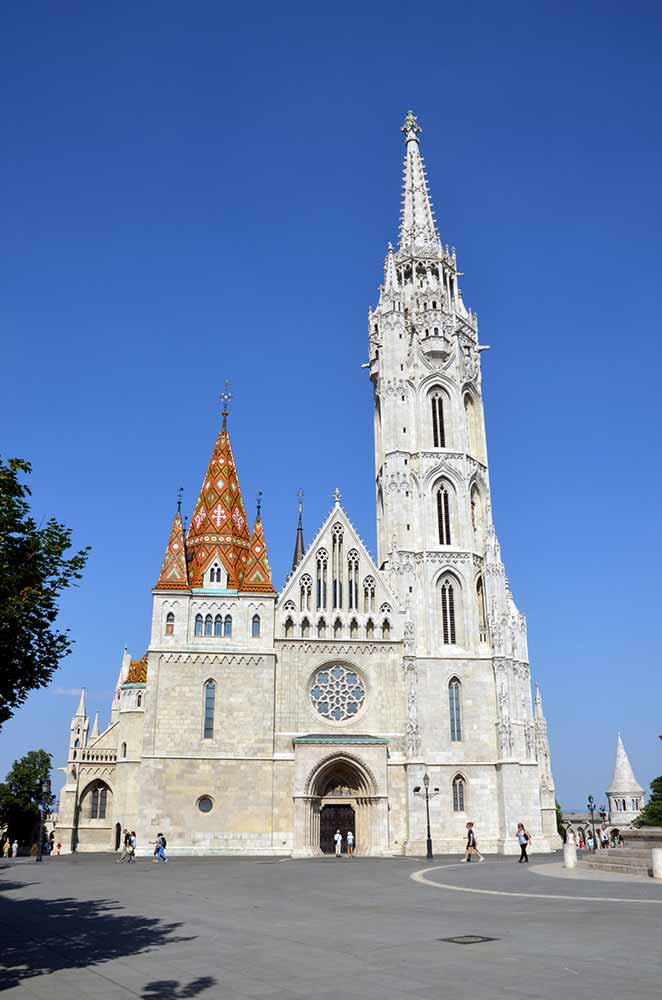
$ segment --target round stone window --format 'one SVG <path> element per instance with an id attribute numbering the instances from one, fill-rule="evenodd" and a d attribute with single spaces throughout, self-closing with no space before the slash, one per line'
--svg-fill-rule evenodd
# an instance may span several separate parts
<path id="1" fill-rule="evenodd" d="M 213 807 L 213 802 L 211 798 L 207 796 L 202 796 L 198 801 L 197 805 L 199 810 L 203 813 L 208 813 L 212 811 Z"/>
<path id="2" fill-rule="evenodd" d="M 364 702 L 366 693 L 364 684 L 357 672 L 341 664 L 336 664 L 319 670 L 314 676 L 310 691 L 311 701 L 320 715 L 330 721 L 339 722 L 352 718 L 357 714 Z"/>

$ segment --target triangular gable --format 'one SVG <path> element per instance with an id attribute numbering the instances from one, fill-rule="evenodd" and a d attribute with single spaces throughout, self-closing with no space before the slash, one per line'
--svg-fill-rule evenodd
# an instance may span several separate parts
<path id="1" fill-rule="evenodd" d="M 376 622 L 381 606 L 385 603 L 389 605 L 394 615 L 400 612 L 399 604 L 384 579 L 384 575 L 380 572 L 353 524 L 340 503 L 336 503 L 307 549 L 303 559 L 288 579 L 278 597 L 278 607 L 282 609 L 287 601 L 292 601 L 299 610 L 300 579 L 307 574 L 315 584 L 317 564 L 317 553 L 323 548 L 328 554 L 328 568 L 330 580 L 333 537 L 334 526 L 338 524 L 343 528 L 343 579 L 347 577 L 346 563 L 349 554 L 353 549 L 357 552 L 359 559 L 359 607 L 353 610 L 363 614 L 363 583 L 368 576 L 375 581 L 374 617 Z M 343 593 L 343 615 L 351 614 L 348 604 L 348 595 Z M 333 614 L 332 597 L 327 602 L 327 615 Z M 315 595 L 313 594 L 312 611 L 315 607 Z"/>

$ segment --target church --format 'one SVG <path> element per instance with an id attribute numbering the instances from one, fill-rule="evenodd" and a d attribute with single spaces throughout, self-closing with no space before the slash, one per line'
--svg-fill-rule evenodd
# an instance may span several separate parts
<path id="1" fill-rule="evenodd" d="M 516 827 L 522 821 L 533 836 L 532 849 L 543 853 L 560 847 L 546 722 L 538 689 L 532 699 L 526 623 L 511 594 L 493 521 L 481 386 L 481 349 L 476 315 L 464 304 L 455 249 L 441 244 L 419 145 L 421 126 L 410 111 L 402 127 L 404 142 L 403 197 L 397 250 L 389 243 L 376 305 L 368 311 L 368 371 L 374 402 L 376 558 L 367 550 L 337 491 L 329 515 L 306 547 L 300 505 L 292 572 L 277 592 L 268 560 L 269 530 L 260 513 L 250 523 L 240 487 L 241 456 L 233 453 L 227 407 L 187 529 L 179 507 L 167 535 L 163 563 L 154 587 L 149 645 L 144 657 L 122 661 L 106 728 L 87 718 L 84 690 L 70 729 L 65 783 L 60 795 L 58 836 L 67 851 L 117 850 L 124 828 L 137 831 L 138 854 L 148 854 L 159 831 L 174 856 L 231 854 L 313 856 L 332 851 L 335 830 L 354 831 L 357 855 L 424 855 L 429 831 L 436 852 L 461 852 L 468 820 L 475 823 L 482 852 L 517 853 Z"/>

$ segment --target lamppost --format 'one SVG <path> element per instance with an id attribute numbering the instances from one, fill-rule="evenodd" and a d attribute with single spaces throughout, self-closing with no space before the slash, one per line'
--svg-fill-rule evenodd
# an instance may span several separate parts
<path id="1" fill-rule="evenodd" d="M 430 778 L 426 771 L 423 777 L 423 782 L 425 790 L 427 824 L 427 851 L 426 856 L 428 860 L 433 860 L 433 856 L 431 832 L 430 820 L 429 797 L 429 790 Z"/>
<path id="2" fill-rule="evenodd" d="M 588 797 L 588 810 L 591 815 L 591 819 L 593 839 L 593 851 L 597 850 L 596 829 L 595 831 L 594 814 L 596 809 L 594 797 L 590 794 Z"/>
<path id="3" fill-rule="evenodd" d="M 50 796 L 50 783 L 48 779 L 44 779 L 41 786 L 41 796 L 39 806 L 39 816 L 38 839 L 36 862 L 42 862 L 44 825 L 43 814 L 43 805 Z"/>

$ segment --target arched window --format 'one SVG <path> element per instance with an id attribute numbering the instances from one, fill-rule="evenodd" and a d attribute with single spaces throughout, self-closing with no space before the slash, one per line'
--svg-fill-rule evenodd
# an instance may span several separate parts
<path id="1" fill-rule="evenodd" d="M 343 607 L 343 546 L 344 534 L 342 525 L 336 523 L 332 529 L 332 588 L 333 608 L 338 609 Z"/>
<path id="2" fill-rule="evenodd" d="M 449 488 L 445 483 L 438 488 L 436 496 L 439 545 L 448 545 L 452 544 L 451 534 L 450 503 Z"/>
<path id="3" fill-rule="evenodd" d="M 98 818 L 99 810 L 99 799 L 100 791 L 98 786 L 92 790 L 91 797 L 90 818 L 94 819 Z"/>
<path id="4" fill-rule="evenodd" d="M 483 579 L 480 574 L 476 581 L 476 594 L 478 609 L 479 631 L 479 638 L 480 642 L 487 642 L 487 627 L 485 601 Z"/>
<path id="5" fill-rule="evenodd" d="M 311 610 L 311 600 L 312 580 L 308 573 L 301 577 L 300 586 L 300 611 L 302 612 Z"/>
<path id="6" fill-rule="evenodd" d="M 444 644 L 456 644 L 456 628 L 455 589 L 454 585 L 448 577 L 442 581 L 441 588 L 442 634 Z"/>
<path id="7" fill-rule="evenodd" d="M 125 741 L 121 745 L 121 756 L 122 758 L 126 758 L 127 754 L 127 745 Z"/>
<path id="8" fill-rule="evenodd" d="M 294 627 L 293 621 L 289 616 L 284 623 L 284 632 L 285 638 L 289 638 L 293 637 Z"/>
<path id="9" fill-rule="evenodd" d="M 306 618 L 304 618 L 301 623 L 301 638 L 308 638 L 310 629 L 309 620 Z"/>
<path id="10" fill-rule="evenodd" d="M 449 696 L 450 720 L 450 736 L 452 742 L 460 742 L 462 738 L 461 699 L 461 684 L 458 678 L 454 676 L 448 684 Z"/>
<path id="11" fill-rule="evenodd" d="M 102 783 L 100 783 L 94 786 L 90 794 L 90 819 L 106 819 L 108 800 L 108 787 Z"/>
<path id="12" fill-rule="evenodd" d="M 358 624 L 356 619 L 352 619 L 350 623 L 350 639 L 354 639 L 358 638 Z"/>
<path id="13" fill-rule="evenodd" d="M 453 804 L 453 812 L 465 812 L 465 783 L 464 778 L 460 775 L 456 775 L 452 782 Z"/>
<path id="14" fill-rule="evenodd" d="M 196 614 L 195 620 L 194 635 L 197 637 L 202 637 L 203 633 L 203 618 L 201 614 Z"/>
<path id="15" fill-rule="evenodd" d="M 384 620 L 382 624 L 382 639 L 386 640 L 390 640 L 390 625 L 388 620 Z"/>
<path id="16" fill-rule="evenodd" d="M 223 627 L 223 631 L 224 637 L 232 637 L 232 618 L 229 614 L 225 616 Z"/>
<path id="17" fill-rule="evenodd" d="M 334 633 L 334 638 L 336 639 L 341 638 L 342 632 L 342 625 L 341 621 L 338 617 L 334 623 L 333 629 Z"/>
<path id="18" fill-rule="evenodd" d="M 369 576 L 365 578 L 363 585 L 364 595 L 364 613 L 369 613 L 375 611 L 375 582 L 373 577 Z"/>
<path id="19" fill-rule="evenodd" d="M 258 614 L 254 614 L 252 618 L 251 631 L 252 638 L 256 638 L 260 637 L 260 617 Z"/>
<path id="20" fill-rule="evenodd" d="M 320 618 L 318 622 L 317 629 L 318 638 L 322 639 L 326 637 L 326 623 L 324 618 Z"/>
<path id="21" fill-rule="evenodd" d="M 328 554 L 325 549 L 320 549 L 317 554 L 316 561 L 316 604 L 317 610 L 326 609 L 327 603 L 327 574 Z"/>
<path id="22" fill-rule="evenodd" d="M 211 637 L 212 635 L 213 623 L 212 616 L 213 615 L 209 614 L 205 616 L 204 633 L 205 637 Z"/>
<path id="23" fill-rule="evenodd" d="M 165 633 L 166 635 L 170 635 L 174 634 L 174 629 L 175 617 L 173 612 L 168 612 L 166 616 Z"/>
<path id="24" fill-rule="evenodd" d="M 444 420 L 443 396 L 439 391 L 430 396 L 432 412 L 433 447 L 442 448 L 446 446 L 446 440 Z"/>
<path id="25" fill-rule="evenodd" d="M 214 637 L 222 637 L 223 633 L 223 620 L 221 614 L 216 614 L 214 622 Z"/>
<path id="26" fill-rule="evenodd" d="M 366 638 L 371 640 L 374 639 L 374 625 L 373 620 L 369 619 L 366 624 Z"/>
<path id="27" fill-rule="evenodd" d="M 359 559 L 358 552 L 352 548 L 348 554 L 347 560 L 348 564 L 348 609 L 358 611 L 358 589 L 359 567 Z"/>
<path id="28" fill-rule="evenodd" d="M 216 693 L 216 686 L 214 680 L 208 680 L 204 686 L 204 730 L 203 735 L 205 739 L 212 739 L 214 735 L 215 691 Z"/>
<path id="29" fill-rule="evenodd" d="M 101 787 L 99 797 L 99 819 L 106 819 L 107 805 L 108 789 L 105 785 Z"/>
<path id="30" fill-rule="evenodd" d="M 142 692 L 138 692 L 136 700 L 136 705 L 139 709 L 142 705 L 142 703 L 143 697 Z"/>

